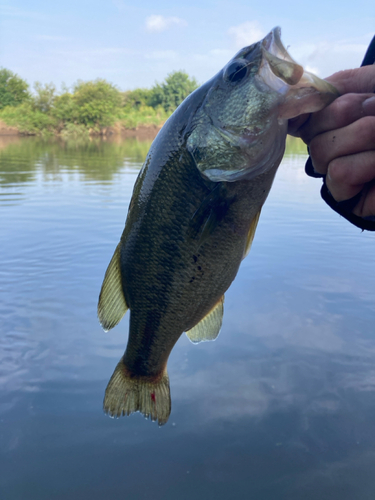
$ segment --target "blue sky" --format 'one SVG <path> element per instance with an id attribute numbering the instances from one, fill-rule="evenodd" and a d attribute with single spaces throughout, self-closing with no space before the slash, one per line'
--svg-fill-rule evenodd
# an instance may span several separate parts
<path id="1" fill-rule="evenodd" d="M 140 0 L 106 0 L 66 0 L 62 2 L 39 0 L 0 0 L 0 66 L 11 69 L 29 82 L 55 83 L 59 89 L 63 82 L 69 86 L 79 79 L 86 80 L 104 77 L 122 90 L 152 86 L 155 81 L 162 81 L 170 71 L 183 69 L 202 83 L 222 68 L 238 49 L 259 39 L 275 26 L 281 26 L 283 42 L 297 61 L 323 77 L 339 70 L 358 66 L 375 31 L 375 8 L 373 0 L 343 1 L 317 0 L 313 2 L 289 1 L 211 0 L 160 0 L 156 2 Z"/>

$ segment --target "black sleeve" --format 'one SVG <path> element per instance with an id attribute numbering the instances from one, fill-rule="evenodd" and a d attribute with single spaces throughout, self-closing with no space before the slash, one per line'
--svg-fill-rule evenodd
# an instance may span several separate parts
<path id="1" fill-rule="evenodd" d="M 336 201 L 331 194 L 326 185 L 325 176 L 324 176 L 315 172 L 314 171 L 310 155 L 305 166 L 306 175 L 317 178 L 322 177 L 323 179 L 323 184 L 321 190 L 321 196 L 326 203 L 335 211 L 356 226 L 363 230 L 375 231 L 375 217 L 367 217 L 363 218 L 353 214 L 352 211 L 360 200 L 362 192 L 359 193 L 351 199 L 340 202 Z M 361 66 L 363 66 L 375 64 L 375 36 L 374 36 L 367 50 Z"/>

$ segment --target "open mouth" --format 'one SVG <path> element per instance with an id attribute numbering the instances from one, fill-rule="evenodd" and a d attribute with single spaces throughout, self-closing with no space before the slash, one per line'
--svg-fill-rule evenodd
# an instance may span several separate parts
<path id="1" fill-rule="evenodd" d="M 262 52 L 263 56 L 268 63 L 270 68 L 275 76 L 282 79 L 287 85 L 296 85 L 301 79 L 304 73 L 303 67 L 296 62 L 289 54 L 282 43 L 280 38 L 281 32 L 280 27 L 275 27 L 262 41 Z"/>
<path id="2" fill-rule="evenodd" d="M 285 48 L 281 40 L 281 27 L 275 27 L 271 32 L 267 34 L 262 41 L 262 45 L 264 49 L 268 51 L 275 56 L 279 57 L 280 59 L 285 60 L 297 64 L 296 61 L 294 61 Z"/>
<path id="3" fill-rule="evenodd" d="M 258 74 L 262 81 L 271 89 L 284 96 L 284 103 L 279 106 L 279 118 L 289 119 L 306 112 L 312 112 L 317 111 L 337 98 L 339 95 L 338 91 L 328 82 L 307 71 L 293 59 L 285 48 L 281 41 L 281 29 L 276 26 L 261 42 L 261 47 L 263 59 Z"/>

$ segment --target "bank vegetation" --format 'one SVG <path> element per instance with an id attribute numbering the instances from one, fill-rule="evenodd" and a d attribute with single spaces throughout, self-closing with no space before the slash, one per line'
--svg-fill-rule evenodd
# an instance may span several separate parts
<path id="1" fill-rule="evenodd" d="M 161 126 L 181 102 L 198 86 L 196 80 L 182 71 L 171 72 L 162 83 L 156 83 L 151 89 L 141 88 L 129 91 L 122 91 L 102 78 L 91 81 L 79 81 L 70 88 L 64 87 L 58 92 L 54 84 L 43 84 L 36 82 L 31 90 L 27 82 L 9 70 L 2 67 L 0 71 L 0 120 L 10 127 L 14 127 L 23 135 L 58 135 L 64 137 L 81 137 L 87 135 L 102 135 L 123 129 L 135 129 L 150 126 Z"/>

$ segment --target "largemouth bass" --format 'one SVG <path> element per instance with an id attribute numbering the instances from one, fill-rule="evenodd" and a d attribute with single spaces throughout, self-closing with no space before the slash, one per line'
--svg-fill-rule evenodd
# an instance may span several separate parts
<path id="1" fill-rule="evenodd" d="M 173 347 L 184 331 L 193 342 L 216 339 L 222 324 L 224 294 L 236 276 L 241 262 L 250 249 L 262 206 L 266 199 L 284 152 L 288 120 L 303 113 L 317 111 L 333 101 L 339 95 L 334 87 L 305 70 L 292 59 L 282 44 L 279 28 L 275 28 L 262 40 L 239 51 L 219 73 L 185 99 L 165 124 L 153 143 L 135 185 L 123 234 L 106 272 L 99 299 L 98 316 L 105 331 L 113 328 L 130 308 L 130 327 L 127 347 L 110 380 L 105 393 L 104 410 L 112 416 L 126 415 L 138 411 L 163 425 L 168 419 L 171 409 L 167 361 Z"/>

